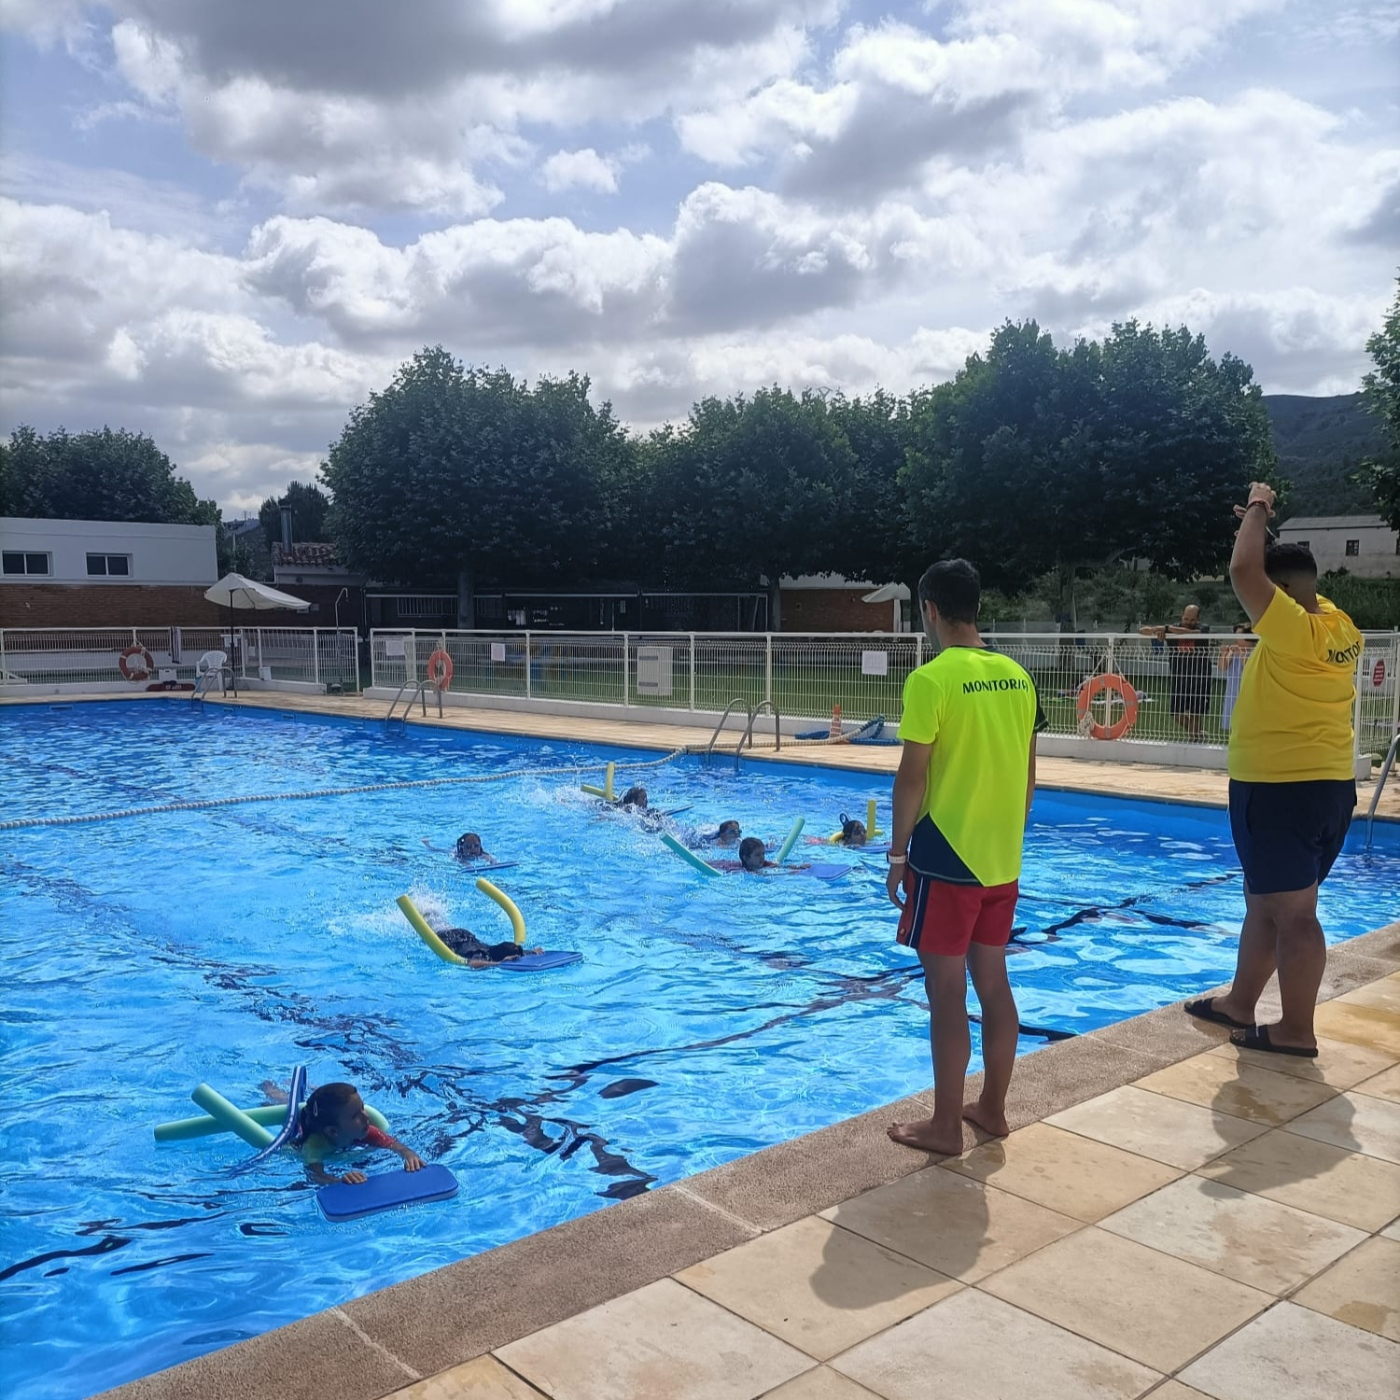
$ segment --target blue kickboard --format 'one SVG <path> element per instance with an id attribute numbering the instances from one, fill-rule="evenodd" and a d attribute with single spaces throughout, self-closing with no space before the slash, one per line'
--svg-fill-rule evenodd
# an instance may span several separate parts
<path id="1" fill-rule="evenodd" d="M 793 868 L 792 873 L 828 881 L 836 880 L 850 873 L 853 867 L 849 865 L 829 863 L 817 863 L 805 867 Z"/>
<path id="2" fill-rule="evenodd" d="M 577 951 L 559 950 L 526 955 L 496 964 L 502 970 L 522 972 L 539 972 L 569 966 L 582 962 L 584 956 Z"/>
<path id="3" fill-rule="evenodd" d="M 475 874 L 506 869 L 518 868 L 519 862 L 507 861 L 490 861 L 488 862 L 464 862 L 465 868 Z"/>
<path id="4" fill-rule="evenodd" d="M 328 1222 L 343 1222 L 401 1206 L 447 1199 L 457 1194 L 459 1188 L 456 1178 L 448 1168 L 440 1164 L 427 1164 L 417 1172 L 399 1171 L 372 1176 L 360 1184 L 333 1183 L 316 1191 L 318 1205 Z"/>

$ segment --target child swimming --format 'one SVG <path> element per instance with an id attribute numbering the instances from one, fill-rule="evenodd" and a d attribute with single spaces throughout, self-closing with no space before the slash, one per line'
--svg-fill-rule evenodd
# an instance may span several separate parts
<path id="1" fill-rule="evenodd" d="M 715 832 L 701 834 L 695 838 L 695 845 L 716 845 L 726 847 L 732 847 L 740 842 L 742 835 L 740 823 L 733 819 L 722 820 Z"/>
<path id="2" fill-rule="evenodd" d="M 528 949 L 510 940 L 489 944 L 484 943 L 474 933 L 464 928 L 450 927 L 434 929 L 438 937 L 453 953 L 466 960 L 470 967 L 478 969 L 518 958 L 528 953 L 538 953 L 544 950 L 538 948 Z"/>
<path id="3" fill-rule="evenodd" d="M 300 1111 L 294 1144 L 300 1151 L 309 1174 L 320 1184 L 336 1183 L 359 1184 L 367 1180 L 365 1173 L 352 1169 L 339 1176 L 326 1171 L 324 1159 L 333 1153 L 360 1146 L 390 1149 L 402 1159 L 405 1171 L 420 1170 L 424 1165 L 417 1153 L 369 1122 L 360 1094 L 349 1083 L 337 1082 L 318 1087 L 308 1096 Z"/>
<path id="4" fill-rule="evenodd" d="M 855 848 L 862 847 L 867 843 L 868 837 L 866 826 L 862 821 L 850 818 L 844 812 L 840 814 L 841 826 L 841 832 L 833 843 Z"/>
<path id="5" fill-rule="evenodd" d="M 464 864 L 473 864 L 479 862 L 495 864 L 495 858 L 483 849 L 481 836 L 474 832 L 466 832 L 458 837 L 451 852 L 455 859 Z M 442 849 L 426 838 L 422 838 L 422 844 L 430 850 L 441 853 Z"/>

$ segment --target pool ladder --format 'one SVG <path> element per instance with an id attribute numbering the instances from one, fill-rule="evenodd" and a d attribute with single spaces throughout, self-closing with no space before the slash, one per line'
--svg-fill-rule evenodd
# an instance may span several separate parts
<path id="1" fill-rule="evenodd" d="M 411 712 L 415 699 L 420 702 L 423 716 L 427 717 L 426 694 L 429 689 L 433 690 L 437 697 L 438 718 L 443 718 L 442 693 L 427 678 L 416 680 L 406 679 L 399 688 L 385 717 L 386 728 L 397 719 L 400 724 L 405 723 Z M 410 692 L 402 715 L 396 715 L 395 711 L 406 690 Z"/>
<path id="2" fill-rule="evenodd" d="M 752 751 L 756 718 L 765 711 L 773 715 L 775 728 L 775 749 L 781 749 L 781 725 L 779 713 L 771 701 L 765 700 L 750 708 L 745 698 L 739 697 L 729 701 L 720 719 L 705 750 L 705 760 L 707 765 L 711 762 L 719 736 L 731 713 L 740 707 L 746 711 L 747 721 L 745 729 L 734 752 L 735 771 L 739 769 L 740 759 L 746 742 Z"/>
<path id="3" fill-rule="evenodd" d="M 1400 732 L 1397 732 L 1391 742 L 1372 796 L 1367 815 L 1365 850 L 1369 851 L 1372 845 L 1375 816 L 1383 789 L 1395 763 L 1400 746 Z"/>

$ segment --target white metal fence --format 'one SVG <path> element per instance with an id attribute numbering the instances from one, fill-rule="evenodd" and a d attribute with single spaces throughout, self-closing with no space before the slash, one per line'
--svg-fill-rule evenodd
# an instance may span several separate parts
<path id="1" fill-rule="evenodd" d="M 444 650 L 452 661 L 451 693 L 717 712 L 736 698 L 749 705 L 768 700 L 781 714 L 827 721 L 838 704 L 847 727 L 883 715 L 892 726 L 900 720 L 903 681 L 932 654 L 922 634 L 799 634 L 595 633 L 375 630 L 371 635 L 372 685 L 390 689 L 424 678 L 432 653 Z M 1214 633 L 1166 642 L 1133 634 L 990 633 L 989 642 L 1024 666 L 1034 677 L 1051 734 L 1072 735 L 1119 729 L 1135 710 L 1121 737 L 1150 742 L 1186 742 L 1218 747 L 1226 743 L 1238 678 L 1252 639 Z M 1358 667 L 1357 723 L 1359 752 L 1383 752 L 1400 720 L 1400 633 L 1369 634 Z M 1121 686 L 1089 686 L 1099 676 L 1121 678 Z"/>
<path id="2" fill-rule="evenodd" d="M 187 686 L 194 681 L 196 663 L 205 652 L 223 651 L 240 680 L 292 682 L 359 691 L 358 642 L 354 629 L 320 629 L 285 627 L 197 627 L 61 629 L 0 629 L 0 694 L 22 695 L 26 688 L 84 685 L 133 690 Z M 132 682 L 121 671 L 122 653 L 132 647 L 144 648 L 151 660 L 151 672 Z M 130 669 L 144 670 L 144 656 L 128 663 Z"/>

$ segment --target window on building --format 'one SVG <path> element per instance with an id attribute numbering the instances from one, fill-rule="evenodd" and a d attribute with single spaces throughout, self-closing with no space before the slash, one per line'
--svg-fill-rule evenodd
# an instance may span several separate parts
<path id="1" fill-rule="evenodd" d="M 1359 556 L 1359 547 L 1360 543 L 1359 539 L 1347 539 L 1345 542 L 1345 556 Z"/>
<path id="2" fill-rule="evenodd" d="M 1299 540 L 1295 542 L 1301 547 L 1306 549 L 1310 547 L 1310 542 L 1307 540 Z"/>
<path id="3" fill-rule="evenodd" d="M 92 576 L 114 576 L 126 577 L 130 576 L 130 556 L 119 554 L 88 553 L 87 558 L 87 575 Z"/>
<path id="4" fill-rule="evenodd" d="M 5 575 L 37 575 L 46 576 L 51 573 L 50 556 L 46 553 L 37 553 L 13 551 L 4 551 L 0 567 Z"/>

